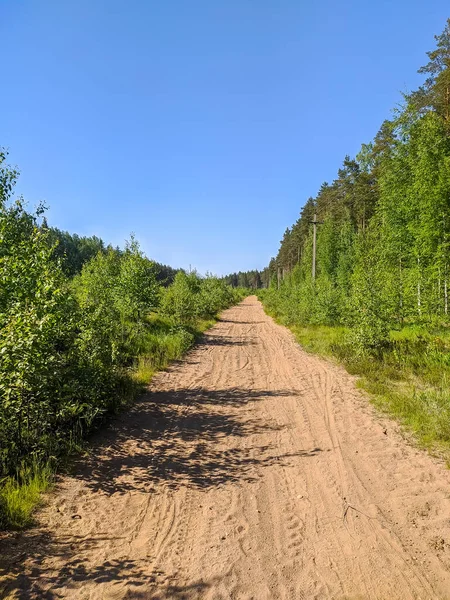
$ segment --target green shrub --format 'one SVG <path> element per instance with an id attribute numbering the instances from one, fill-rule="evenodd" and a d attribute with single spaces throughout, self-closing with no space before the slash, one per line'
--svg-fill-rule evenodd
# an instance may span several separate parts
<path id="1" fill-rule="evenodd" d="M 124 251 L 105 248 L 100 239 L 92 239 L 89 257 L 97 246 L 101 250 L 88 261 L 71 262 L 56 245 L 59 239 L 43 220 L 43 206 L 33 214 L 26 212 L 23 200 L 12 202 L 10 197 L 18 173 L 4 166 L 6 154 L 0 150 L 0 525 L 19 527 L 28 523 L 39 492 L 46 488 L 49 478 L 48 465 L 57 466 L 58 459 L 79 446 L 81 440 L 110 413 L 129 403 L 143 384 L 148 382 L 154 371 L 166 367 L 170 360 L 179 359 L 192 345 L 197 334 L 212 324 L 217 313 L 242 298 L 242 290 L 233 290 L 222 281 L 211 277 L 201 278 L 195 273 L 178 272 L 171 286 L 163 290 L 158 286 L 154 263 L 145 257 L 133 236 Z M 80 272 L 71 281 L 66 272 Z M 154 315 L 161 300 L 159 315 Z"/>

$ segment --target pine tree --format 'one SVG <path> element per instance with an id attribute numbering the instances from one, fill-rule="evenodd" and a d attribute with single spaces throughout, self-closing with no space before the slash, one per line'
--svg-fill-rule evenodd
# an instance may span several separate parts
<path id="1" fill-rule="evenodd" d="M 442 34 L 435 36 L 436 43 L 436 48 L 432 51 L 428 52 L 429 62 L 418 70 L 418 73 L 428 75 L 425 83 L 417 90 L 406 96 L 406 98 L 414 108 L 423 114 L 431 109 L 436 111 L 444 120 L 446 125 L 447 130 L 450 130 L 450 18 L 449 18 Z"/>

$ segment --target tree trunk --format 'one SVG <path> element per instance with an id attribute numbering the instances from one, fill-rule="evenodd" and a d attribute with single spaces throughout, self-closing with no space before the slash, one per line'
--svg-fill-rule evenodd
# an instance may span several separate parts
<path id="1" fill-rule="evenodd" d="M 417 292 L 417 305 L 419 317 L 421 314 L 421 299 L 420 270 L 420 260 L 421 259 L 417 258 L 418 269 L 418 273 Z"/>
<path id="2" fill-rule="evenodd" d="M 402 272 L 402 259 L 400 255 L 399 262 L 399 316 L 400 324 L 403 325 L 403 293 Z"/>
<path id="3" fill-rule="evenodd" d="M 448 313 L 448 292 L 447 279 L 445 279 L 444 284 L 444 312 L 446 316 Z"/>

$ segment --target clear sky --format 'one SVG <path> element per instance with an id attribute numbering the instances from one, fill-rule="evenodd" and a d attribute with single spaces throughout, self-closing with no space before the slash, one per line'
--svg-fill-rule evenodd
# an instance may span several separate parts
<path id="1" fill-rule="evenodd" d="M 434 35 L 441 32 L 450 13 L 449 0 L 389 0 L 121 0 L 0 0 L 0 37 L 2 44 L 2 80 L 0 98 L 0 144 L 10 149 L 10 162 L 18 165 L 22 173 L 17 190 L 34 206 L 42 199 L 49 207 L 49 224 L 84 235 L 99 235 L 107 242 L 120 245 L 134 231 L 148 256 L 164 263 L 218 274 L 264 267 L 275 253 L 285 228 L 293 223 L 308 196 L 315 195 L 322 181 L 333 179 L 345 155 L 356 155 L 361 143 L 370 141 L 401 97 L 400 92 L 416 87 L 421 79 L 415 72 L 426 60 L 425 52 L 434 48 Z"/>

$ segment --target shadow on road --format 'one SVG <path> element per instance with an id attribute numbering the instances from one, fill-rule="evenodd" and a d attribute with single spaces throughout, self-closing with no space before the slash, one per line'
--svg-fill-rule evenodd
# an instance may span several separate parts
<path id="1" fill-rule="evenodd" d="M 217 336 L 209 335 L 204 337 L 202 341 L 202 345 L 209 346 L 249 346 L 258 344 L 254 341 L 249 339 L 243 340 L 237 340 L 236 337 L 226 336 Z"/>
<path id="2" fill-rule="evenodd" d="M 221 318 L 217 320 L 220 323 L 231 323 L 241 325 L 254 325 L 267 323 L 267 321 L 261 321 L 263 320 L 257 321 L 250 321 L 234 320 Z"/>
<path id="3" fill-rule="evenodd" d="M 250 405 L 270 396 L 275 397 L 292 396 L 295 392 L 289 390 L 253 391 L 238 388 L 218 390 L 209 390 L 199 387 L 191 389 L 177 389 L 146 394 L 143 398 L 125 418 L 120 419 L 99 439 L 92 457 L 76 467 L 75 477 L 84 480 L 89 488 L 109 494 L 122 493 L 133 491 L 148 491 L 158 484 L 174 489 L 184 486 L 203 489 L 227 483 L 240 481 L 255 482 L 261 477 L 263 468 L 273 464 L 286 464 L 296 456 L 311 456 L 311 451 L 290 455 L 279 455 L 276 447 L 257 444 L 257 436 L 252 443 L 242 442 L 242 438 L 286 428 L 274 422 L 255 418 Z"/>
<path id="4" fill-rule="evenodd" d="M 87 568 L 79 554 L 88 551 L 95 551 L 96 547 L 101 547 L 104 540 L 111 541 L 111 537 L 94 537 L 89 539 L 72 535 L 70 541 L 54 539 L 52 535 L 35 530 L 30 530 L 19 534 L 5 534 L 0 539 L 0 598 L 11 598 L 23 600 L 37 599 L 50 600 L 73 597 L 70 591 L 79 582 L 89 582 L 94 581 L 99 584 L 104 582 L 127 581 L 127 585 L 139 587 L 149 583 L 149 578 L 144 576 L 144 572 L 134 560 L 120 560 L 108 561 L 93 568 Z M 24 572 L 23 563 L 25 558 L 32 567 Z M 56 559 L 59 566 L 56 570 L 52 567 L 52 562 Z"/>
<path id="5" fill-rule="evenodd" d="M 74 466 L 73 476 L 84 481 L 92 491 L 104 494 L 123 494 L 133 491 L 156 493 L 165 486 L 173 490 L 183 487 L 203 489 L 238 481 L 257 482 L 266 467 L 272 465 L 289 466 L 300 457 L 312 457 L 322 450 L 318 448 L 280 455 L 277 446 L 258 443 L 258 435 L 288 427 L 256 416 L 252 406 L 267 397 L 282 398 L 297 394 L 292 390 L 250 390 L 237 388 L 214 390 L 198 387 L 147 393 L 130 411 L 122 415 L 106 430 L 92 440 L 92 452 L 89 458 L 80 458 Z M 145 569 L 146 565 L 128 559 L 106 562 L 93 568 L 82 557 L 93 553 L 106 539 L 100 536 L 90 538 L 71 536 L 67 541 L 41 530 L 32 530 L 21 533 L 0 535 L 0 598 L 38 599 L 47 600 L 75 597 L 79 582 L 125 582 L 133 591 L 130 598 L 146 598 L 157 600 L 198 598 L 203 590 L 213 584 L 201 582 L 185 587 L 170 586 L 170 579 L 159 586 Z M 22 568 L 26 559 L 27 569 Z"/>
<path id="6" fill-rule="evenodd" d="M 152 574 L 148 573 L 148 565 L 141 561 L 129 560 L 112 560 L 93 567 L 87 564 L 80 554 L 87 551 L 95 552 L 96 548 L 102 546 L 103 541 L 111 542 L 112 538 L 96 537 L 88 539 L 82 537 L 72 536 L 70 542 L 58 541 L 48 534 L 31 530 L 18 535 L 0 538 L 0 598 L 13 598 L 17 600 L 54 600 L 62 598 L 78 598 L 79 583 L 113 583 L 118 585 L 120 590 L 120 598 L 155 600 L 193 600 L 199 598 L 199 594 L 212 586 L 212 582 L 197 582 L 184 586 L 172 585 L 170 579 L 160 570 Z M 25 573 L 23 565 L 25 541 L 27 560 L 33 563 L 33 567 Z M 54 559 L 65 566 L 56 569 L 51 566 Z"/>

